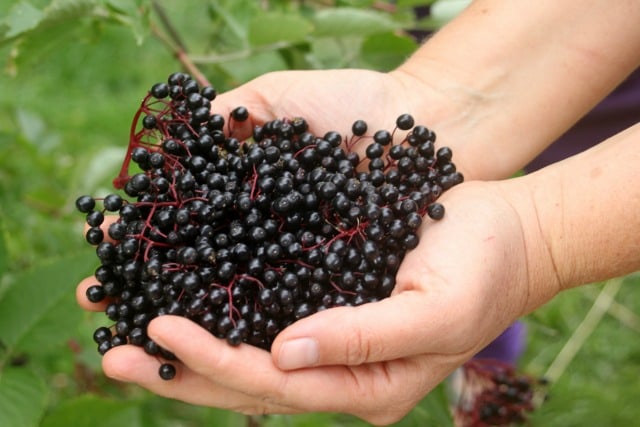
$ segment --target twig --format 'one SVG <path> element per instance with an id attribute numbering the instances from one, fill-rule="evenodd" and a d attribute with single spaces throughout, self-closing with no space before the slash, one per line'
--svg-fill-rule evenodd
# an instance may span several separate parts
<path id="1" fill-rule="evenodd" d="M 640 316 L 623 304 L 617 301 L 613 301 L 608 311 L 608 314 L 615 318 L 624 326 L 640 334 Z M 595 300 L 597 296 L 597 292 L 589 292 L 589 297 L 593 300 Z M 640 275 L 635 275 L 636 280 L 640 279 Z M 625 279 L 635 276 L 633 275 L 629 275 Z"/>
<path id="2" fill-rule="evenodd" d="M 556 382 L 566 369 L 585 342 L 595 329 L 614 301 L 615 296 L 621 287 L 623 281 L 622 277 L 608 281 L 598 295 L 591 308 L 582 321 L 548 368 L 544 376 L 547 379 L 551 382 Z"/>
<path id="3" fill-rule="evenodd" d="M 176 29 L 171 23 L 168 17 L 160 5 L 154 1 L 153 4 L 156 14 L 158 14 L 160 21 L 169 35 L 168 36 L 163 32 L 152 22 L 150 26 L 151 32 L 155 36 L 173 53 L 176 58 L 190 75 L 194 77 L 201 86 L 212 86 L 206 77 L 194 63 L 189 56 L 185 47 Z"/>
<path id="4" fill-rule="evenodd" d="M 176 29 L 171 22 L 168 17 L 164 9 L 157 1 L 153 1 L 152 6 L 154 10 L 158 16 L 164 28 L 167 32 L 177 47 L 186 52 L 187 51 L 186 47 Z"/>
<path id="5" fill-rule="evenodd" d="M 624 325 L 630 329 L 634 330 L 635 332 L 640 333 L 640 317 L 625 305 L 614 301 L 611 306 L 609 310 L 609 314 L 614 317 Z"/>

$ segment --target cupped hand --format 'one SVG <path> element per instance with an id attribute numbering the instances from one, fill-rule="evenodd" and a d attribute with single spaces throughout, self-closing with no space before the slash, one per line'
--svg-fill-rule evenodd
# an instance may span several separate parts
<path id="1" fill-rule="evenodd" d="M 219 95 L 212 103 L 212 112 L 220 114 L 227 118 L 232 109 L 238 106 L 245 106 L 250 112 L 249 120 L 244 123 L 234 123 L 230 125 L 232 135 L 241 138 L 249 137 L 254 126 L 275 119 L 291 119 L 297 117 L 302 117 L 307 120 L 311 131 L 320 136 L 329 131 L 336 131 L 346 135 L 351 134 L 351 125 L 355 120 L 362 119 L 367 121 L 370 130 L 386 129 L 391 130 L 395 125 L 395 118 L 402 113 L 410 113 L 417 110 L 417 100 L 406 79 L 391 73 L 384 73 L 366 70 L 353 70 L 347 69 L 326 71 L 282 71 L 265 74 L 233 90 Z"/>
<path id="2" fill-rule="evenodd" d="M 103 358 L 103 368 L 107 375 L 120 380 L 136 383 L 160 395 L 196 404 L 224 408 L 250 414 L 329 411 L 353 414 L 374 424 L 386 424 L 399 420 L 441 381 L 498 335 L 515 319 L 540 303 L 530 282 L 525 225 L 518 211 L 504 194 L 501 184 L 469 182 L 456 186 L 441 198 L 448 211 L 442 221 L 424 223 L 418 247 L 407 254 L 398 273 L 396 289 L 390 298 L 361 306 L 333 308 L 298 321 L 279 334 L 270 353 L 245 344 L 233 348 L 184 317 L 160 316 L 149 323 L 148 336 L 179 357 L 178 372 L 172 381 L 163 381 L 158 375 L 159 362 L 139 348 L 127 345 L 110 349 Z M 83 300 L 82 291 L 89 284 L 87 280 L 78 287 L 79 301 L 84 308 L 99 309 Z"/>

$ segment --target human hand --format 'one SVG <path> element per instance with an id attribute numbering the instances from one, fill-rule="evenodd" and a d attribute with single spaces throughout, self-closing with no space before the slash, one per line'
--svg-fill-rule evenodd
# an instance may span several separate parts
<path id="1" fill-rule="evenodd" d="M 301 71 L 282 71 L 265 74 L 228 92 L 220 94 L 212 103 L 212 112 L 228 117 L 232 109 L 240 105 L 246 107 L 250 113 L 249 119 L 243 123 L 233 123 L 232 134 L 241 139 L 251 136 L 252 127 L 274 119 L 302 117 L 308 122 L 310 130 L 318 136 L 330 131 L 336 131 L 346 135 L 351 134 L 351 124 L 358 119 L 366 119 L 370 131 L 393 128 L 395 119 L 399 114 L 417 112 L 419 101 L 408 77 L 395 73 L 384 73 L 367 70 L 348 69 L 344 70 Z"/>
<path id="2" fill-rule="evenodd" d="M 442 81 L 439 67 L 433 66 L 434 73 L 431 78 L 431 69 L 425 69 L 419 77 L 401 68 L 387 73 L 358 69 L 290 71 L 281 71 L 265 74 L 228 92 L 220 94 L 212 103 L 212 111 L 226 118 L 235 107 L 244 106 L 249 110 L 249 119 L 244 122 L 233 122 L 230 133 L 240 139 L 250 137 L 254 126 L 275 119 L 302 117 L 307 121 L 310 131 L 316 135 L 322 135 L 330 131 L 336 131 L 347 137 L 352 134 L 351 128 L 354 121 L 361 119 L 367 122 L 369 135 L 380 129 L 392 130 L 399 115 L 409 112 L 415 119 L 416 123 L 437 131 L 436 145 L 442 144 L 454 149 L 457 168 L 469 179 L 484 179 L 488 177 L 478 167 L 482 162 L 477 153 L 479 149 L 467 147 L 470 131 L 468 125 L 474 121 L 468 119 L 469 110 L 477 101 L 461 90 L 444 89 L 428 83 Z M 354 149 L 363 154 L 367 144 L 356 144 Z"/>
<path id="3" fill-rule="evenodd" d="M 479 183 L 469 182 L 455 187 L 441 197 L 448 210 L 444 220 L 423 225 L 418 247 L 407 254 L 398 273 L 396 289 L 390 298 L 363 306 L 334 308 L 298 321 L 279 334 L 270 353 L 244 344 L 234 348 L 185 318 L 160 316 L 149 324 L 148 335 L 180 359 L 177 376 L 169 382 L 157 376 L 159 362 L 136 346 L 121 346 L 109 350 L 102 360 L 105 373 L 117 379 L 136 383 L 160 395 L 196 404 L 230 409 L 245 413 L 288 413 L 326 411 L 350 413 L 375 424 L 387 424 L 400 419 L 429 391 L 494 338 L 516 318 L 552 296 L 555 289 L 533 286 L 529 252 L 531 244 L 523 227 L 522 217 L 499 183 Z M 86 302 L 83 291 L 92 282 L 88 278 L 78 286 L 79 303 L 86 308 L 101 308 Z"/>

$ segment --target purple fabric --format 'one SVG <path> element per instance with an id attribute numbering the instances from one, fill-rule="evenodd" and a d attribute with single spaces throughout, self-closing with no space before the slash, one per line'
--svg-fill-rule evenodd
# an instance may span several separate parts
<path id="1" fill-rule="evenodd" d="M 515 365 L 526 347 L 526 342 L 527 334 L 526 325 L 520 320 L 514 323 L 502 333 L 502 334 L 486 347 L 473 357 L 477 359 L 495 359 Z"/>
<path id="2" fill-rule="evenodd" d="M 607 97 L 578 122 L 561 137 L 544 151 L 525 168 L 528 173 L 581 152 L 597 144 L 640 121 L 640 69 L 637 69 Z"/>

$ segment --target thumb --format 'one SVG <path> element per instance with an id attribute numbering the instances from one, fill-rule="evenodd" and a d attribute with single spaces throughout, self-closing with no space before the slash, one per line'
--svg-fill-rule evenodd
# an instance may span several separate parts
<path id="1" fill-rule="evenodd" d="M 263 93 L 263 85 L 261 85 L 261 78 L 259 77 L 238 87 L 218 95 L 211 104 L 211 112 L 222 116 L 225 120 L 225 129 L 226 134 L 242 140 L 251 137 L 255 126 L 260 126 L 267 122 L 277 118 L 272 110 L 272 106 L 266 101 L 270 98 Z M 238 121 L 233 119 L 232 112 L 239 107 L 243 107 L 247 109 L 249 114 L 246 120 Z"/>
<path id="2" fill-rule="evenodd" d="M 430 352 L 442 352 L 450 341 L 450 335 L 444 329 L 447 323 L 451 323 L 451 316 L 446 317 L 440 304 L 429 303 L 420 291 L 406 291 L 378 302 L 366 304 L 356 307 L 338 307 L 323 311 L 298 321 L 281 332 L 274 342 L 271 351 L 274 362 L 280 369 L 288 370 L 325 365 L 344 365 L 351 366 L 374 362 L 390 360 Z"/>

